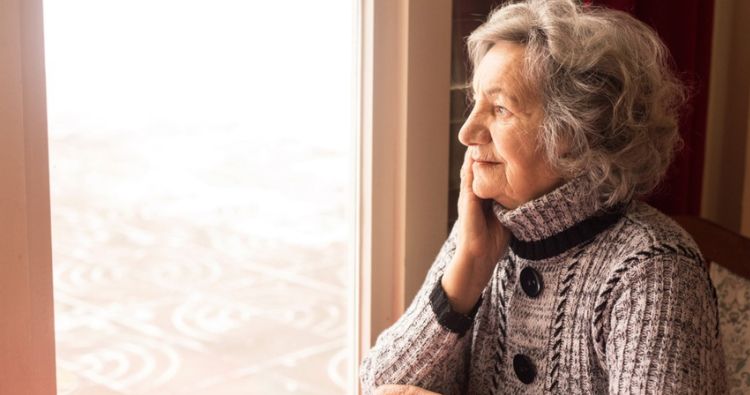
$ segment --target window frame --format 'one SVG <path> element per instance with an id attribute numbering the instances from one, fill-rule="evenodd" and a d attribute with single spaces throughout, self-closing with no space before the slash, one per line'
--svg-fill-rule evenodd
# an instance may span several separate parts
<path id="1" fill-rule="evenodd" d="M 356 279 L 356 330 L 358 341 L 354 361 L 359 365 L 363 356 L 375 342 L 379 333 L 396 321 L 419 289 L 430 266 L 447 235 L 448 212 L 451 28 L 452 0 L 416 0 L 392 1 L 360 0 L 359 115 L 359 130 L 357 142 Z"/>
<path id="2" fill-rule="evenodd" d="M 447 232 L 449 107 L 451 26 L 452 1 L 448 0 L 415 0 L 393 1 L 358 0 L 359 33 L 358 87 L 359 113 L 357 118 L 355 187 L 355 267 L 354 308 L 356 343 L 353 359 L 357 364 L 382 330 L 395 322 L 418 290 Z M 0 5 L 0 63 L 3 69 L 0 76 L 0 123 L 4 126 L 0 138 L 0 213 L 3 217 L 0 224 L 6 237 L 0 249 L 0 288 L 5 296 L 0 299 L 0 309 L 6 317 L 0 329 L 0 343 L 5 351 L 0 357 L 0 365 L 3 369 L 0 392 L 23 394 L 56 393 L 48 155 L 42 8 L 42 0 L 1 0 Z M 352 385 L 358 387 L 358 373 L 355 367 Z"/>
<path id="3" fill-rule="evenodd" d="M 41 0 L 1 0 L 0 6 L 0 131 L 0 230 L 0 308 L 3 316 L 0 333 L 0 393 L 25 394 L 56 394 L 51 243 L 44 52 Z"/>

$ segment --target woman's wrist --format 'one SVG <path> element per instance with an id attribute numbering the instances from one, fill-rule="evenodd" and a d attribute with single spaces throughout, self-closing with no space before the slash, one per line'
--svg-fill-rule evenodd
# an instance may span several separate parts
<path id="1" fill-rule="evenodd" d="M 452 261 L 447 267 L 443 275 L 441 284 L 446 295 L 454 311 L 463 314 L 468 314 L 476 304 L 491 275 L 491 267 L 488 271 L 488 265 L 478 259 L 457 252 Z"/>

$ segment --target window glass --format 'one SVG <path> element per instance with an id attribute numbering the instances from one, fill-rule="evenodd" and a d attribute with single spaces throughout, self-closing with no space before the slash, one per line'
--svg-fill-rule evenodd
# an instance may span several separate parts
<path id="1" fill-rule="evenodd" d="M 352 235 L 354 140 L 355 1 L 109 0 L 44 0 L 48 97 L 58 388 L 59 394 L 331 394 L 348 392 L 351 370 Z"/>

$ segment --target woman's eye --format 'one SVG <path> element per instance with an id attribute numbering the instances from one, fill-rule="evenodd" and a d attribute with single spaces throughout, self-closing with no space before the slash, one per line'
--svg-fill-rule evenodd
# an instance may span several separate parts
<path id="1" fill-rule="evenodd" d="M 501 116 L 504 116 L 509 115 L 509 111 L 504 107 L 502 106 L 496 105 L 495 104 L 494 109 L 495 114 L 497 114 Z"/>

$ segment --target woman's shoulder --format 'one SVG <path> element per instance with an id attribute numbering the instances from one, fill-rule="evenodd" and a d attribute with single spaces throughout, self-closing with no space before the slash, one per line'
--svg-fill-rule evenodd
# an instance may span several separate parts
<path id="1" fill-rule="evenodd" d="M 607 251 L 604 264 L 607 268 L 601 272 L 603 293 L 607 295 L 619 286 L 624 289 L 632 288 L 626 284 L 648 282 L 659 277 L 656 272 L 670 272 L 672 276 L 684 277 L 686 283 L 692 281 L 708 282 L 708 273 L 704 260 L 693 238 L 671 218 L 648 204 L 636 200 L 628 205 L 623 216 L 617 225 L 613 227 L 600 247 Z"/>
<path id="2" fill-rule="evenodd" d="M 635 254 L 684 255 L 697 260 L 702 260 L 699 249 L 693 239 L 677 222 L 657 209 L 642 201 L 633 201 L 627 207 L 618 230 L 618 237 L 623 245 L 623 253 L 630 255 Z"/>

